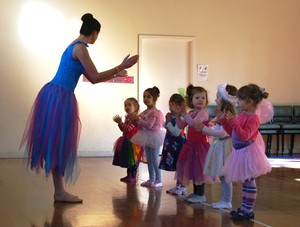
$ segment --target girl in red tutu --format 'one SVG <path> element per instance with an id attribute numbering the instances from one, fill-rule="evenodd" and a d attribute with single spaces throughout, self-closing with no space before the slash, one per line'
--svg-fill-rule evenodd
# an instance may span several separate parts
<path id="1" fill-rule="evenodd" d="M 265 90 L 254 84 L 250 84 L 240 88 L 237 93 L 238 99 L 238 104 L 242 112 L 236 117 L 229 111 L 226 112 L 224 117 L 220 121 L 225 130 L 230 134 L 232 138 L 233 150 L 228 157 L 222 171 L 227 182 L 242 182 L 242 206 L 235 211 L 231 211 L 230 214 L 234 220 L 249 220 L 254 219 L 253 207 L 254 205 L 257 193 L 255 178 L 271 171 L 271 166 L 265 154 L 265 147 L 263 139 L 258 129 L 261 123 L 269 122 L 273 116 L 273 108 L 271 103 L 262 99 L 268 98 L 268 94 Z"/>
<path id="2" fill-rule="evenodd" d="M 187 133 L 187 142 L 183 146 L 180 152 L 179 158 L 177 164 L 177 180 L 182 183 L 183 187 L 188 185 L 193 180 L 194 192 L 186 197 L 186 201 L 193 203 L 204 203 L 206 200 L 204 193 L 205 189 L 205 178 L 203 174 L 206 156 L 209 148 L 209 144 L 207 136 L 201 132 L 197 131 L 195 127 L 197 123 L 201 122 L 207 125 L 209 120 L 209 115 L 205 107 L 206 107 L 208 103 L 207 96 L 207 92 L 204 88 L 197 86 L 189 85 L 186 90 L 186 105 L 192 109 L 189 113 L 187 113 L 185 107 L 181 110 L 177 111 L 176 120 L 179 128 L 183 128 L 188 126 Z M 180 111 L 184 116 L 184 121 L 180 117 Z"/>
<path id="3" fill-rule="evenodd" d="M 67 47 L 62 56 L 60 64 L 56 74 L 52 80 L 43 86 L 36 99 L 30 113 L 21 143 L 20 148 L 25 147 L 25 152 L 28 157 L 28 161 L 27 166 L 39 173 L 44 168 L 47 177 L 52 174 L 54 186 L 54 200 L 58 202 L 77 203 L 83 201 L 80 198 L 67 192 L 64 186 L 63 179 L 66 184 L 75 183 L 79 174 L 80 169 L 77 163 L 77 154 L 81 125 L 77 101 L 74 92 L 80 76 L 84 74 L 89 81 L 94 84 L 109 80 L 115 77 L 127 76 L 126 69 L 137 63 L 138 59 L 137 55 L 130 57 L 125 57 L 122 63 L 112 69 L 102 72 L 98 72 L 87 50 L 89 44 L 94 44 L 98 37 L 101 26 L 97 19 L 94 18 L 92 14 L 87 13 L 82 16 L 82 24 L 79 36 Z"/>
<path id="4" fill-rule="evenodd" d="M 139 163 L 142 153 L 141 146 L 130 142 L 130 138 L 137 133 L 138 129 L 128 117 L 129 114 L 135 114 L 137 117 L 139 113 L 139 105 L 138 101 L 134 98 L 127 98 L 124 103 L 124 109 L 127 114 L 125 117 L 125 121 L 123 122 L 121 117 L 117 114 L 113 119 L 118 125 L 119 129 L 123 132 L 123 135 L 115 142 L 114 151 L 115 152 L 113 160 L 113 164 L 127 169 L 127 175 L 119 180 L 126 182 L 136 182 L 136 177 Z"/>

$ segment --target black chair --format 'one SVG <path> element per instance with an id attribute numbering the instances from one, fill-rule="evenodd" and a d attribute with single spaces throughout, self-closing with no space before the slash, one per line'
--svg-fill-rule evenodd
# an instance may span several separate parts
<path id="1" fill-rule="evenodd" d="M 284 135 L 290 135 L 290 140 L 289 155 L 292 156 L 293 154 L 294 145 L 295 135 L 300 134 L 300 106 L 293 106 L 292 115 L 292 123 L 284 124 L 282 124 L 281 132 L 282 134 L 282 151 L 283 153 L 284 145 Z"/>
<path id="2" fill-rule="evenodd" d="M 293 126 L 293 106 L 289 105 L 276 105 L 278 106 L 274 106 L 274 116 L 272 122 L 272 124 L 276 124 L 281 126 L 280 127 L 279 133 L 281 136 L 281 155 L 283 155 L 284 151 L 284 136 L 285 134 L 289 134 L 292 132 L 288 129 Z"/>
<path id="3" fill-rule="evenodd" d="M 260 133 L 267 136 L 266 146 L 266 150 L 265 152 L 268 157 L 272 156 L 271 155 L 272 143 L 272 136 L 275 135 L 276 135 L 276 154 L 278 157 L 279 149 L 279 137 L 280 125 L 276 124 L 272 124 L 272 121 L 269 122 L 265 124 L 261 124 L 259 128 Z"/>

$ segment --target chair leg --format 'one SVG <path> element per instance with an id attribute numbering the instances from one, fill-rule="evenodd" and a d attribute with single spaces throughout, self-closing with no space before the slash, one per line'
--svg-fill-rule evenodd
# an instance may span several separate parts
<path id="1" fill-rule="evenodd" d="M 276 138 L 276 143 L 277 141 L 276 148 L 276 154 L 278 157 L 279 153 L 279 133 L 277 133 Z"/>
<path id="2" fill-rule="evenodd" d="M 282 155 L 283 157 L 284 149 L 284 134 L 280 135 L 283 137 L 281 137 L 282 141 L 281 140 L 282 143 L 282 150 L 281 148 Z"/>
<path id="3" fill-rule="evenodd" d="M 265 150 L 266 157 L 267 155 L 269 158 L 269 139 L 270 135 L 267 135 L 266 145 Z"/>
<path id="4" fill-rule="evenodd" d="M 272 135 L 268 135 L 267 138 L 267 155 L 269 158 L 271 154 L 272 142 Z"/>
<path id="5" fill-rule="evenodd" d="M 293 156 L 294 142 L 295 135 L 293 134 L 291 134 L 290 146 L 289 153 L 290 156 Z"/>

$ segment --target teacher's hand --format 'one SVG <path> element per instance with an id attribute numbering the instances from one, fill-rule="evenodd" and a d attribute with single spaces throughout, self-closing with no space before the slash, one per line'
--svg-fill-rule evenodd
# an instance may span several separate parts
<path id="1" fill-rule="evenodd" d="M 129 68 L 136 64 L 137 63 L 139 59 L 139 55 L 135 55 L 131 57 L 130 58 L 130 54 L 126 56 L 120 66 L 125 69 Z"/>

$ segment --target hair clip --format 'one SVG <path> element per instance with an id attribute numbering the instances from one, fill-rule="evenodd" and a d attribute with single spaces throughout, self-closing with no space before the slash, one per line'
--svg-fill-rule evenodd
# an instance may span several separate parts
<path id="1" fill-rule="evenodd" d="M 259 87 L 259 89 L 262 95 L 265 93 L 265 88 Z"/>

